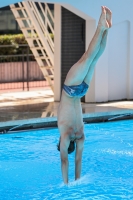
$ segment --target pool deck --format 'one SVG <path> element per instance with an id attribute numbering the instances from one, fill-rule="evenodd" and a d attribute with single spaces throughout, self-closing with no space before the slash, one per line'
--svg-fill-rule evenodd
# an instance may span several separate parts
<path id="1" fill-rule="evenodd" d="M 18 128 L 18 127 L 33 128 L 46 127 L 57 126 L 57 111 L 59 102 L 54 102 L 53 93 L 49 88 L 45 88 L 45 90 L 33 91 L 26 92 L 3 93 L 0 94 L 0 131 L 14 130 Z M 90 122 L 90 123 L 94 122 L 109 121 L 117 119 L 133 119 L 133 101 L 114 101 L 116 102 L 102 103 L 82 103 L 83 116 L 84 122 Z"/>

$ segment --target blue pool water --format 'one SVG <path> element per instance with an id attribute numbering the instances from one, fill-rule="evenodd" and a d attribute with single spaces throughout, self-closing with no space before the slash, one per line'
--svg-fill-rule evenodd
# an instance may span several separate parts
<path id="1" fill-rule="evenodd" d="M 87 124 L 85 126 L 85 132 L 86 138 L 83 156 L 82 173 L 82 178 L 76 182 L 74 180 L 74 153 L 69 156 L 69 177 L 70 183 L 68 187 L 63 185 L 60 167 L 60 160 L 59 153 L 56 149 L 56 144 L 58 143 L 59 133 L 57 129 L 53 129 L 32 131 L 10 134 L 0 135 L 0 200 L 52 200 L 50 199 L 59 200 L 73 200 L 77 199 L 90 200 L 110 200 L 133 199 L 133 120 L 128 121 L 110 122 L 109 123 Z"/>

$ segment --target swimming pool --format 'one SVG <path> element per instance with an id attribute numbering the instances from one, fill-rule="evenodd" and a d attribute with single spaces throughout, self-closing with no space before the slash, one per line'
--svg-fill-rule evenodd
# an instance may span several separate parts
<path id="1" fill-rule="evenodd" d="M 56 149 L 56 144 L 58 143 L 59 133 L 57 129 L 52 129 L 29 131 L 18 133 L 0 135 L 0 200 L 13 200 L 17 199 L 24 200 L 46 200 L 57 199 L 66 200 L 70 199 L 97 200 L 104 200 L 109 199 L 113 200 L 120 199 L 133 199 L 133 120 L 128 120 L 124 121 L 121 121 L 105 123 L 85 124 L 85 132 L 86 138 L 83 156 L 82 173 L 82 178 L 76 182 L 74 180 L 74 153 L 69 155 L 69 175 L 70 185 L 67 187 L 63 185 L 60 167 L 60 160 L 59 153 Z"/>

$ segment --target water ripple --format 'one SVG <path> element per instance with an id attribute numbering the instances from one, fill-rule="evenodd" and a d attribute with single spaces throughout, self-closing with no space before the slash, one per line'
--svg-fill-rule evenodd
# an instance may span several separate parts
<path id="1" fill-rule="evenodd" d="M 133 152 L 133 120 L 125 121 L 93 124 L 86 124 L 85 127 L 86 140 L 83 154 L 82 171 L 82 176 L 80 180 L 74 182 L 74 164 L 75 154 L 69 155 L 69 185 L 65 186 L 62 182 L 61 168 L 60 163 L 60 156 L 57 150 L 56 145 L 59 139 L 59 133 L 57 129 L 41 130 L 16 134 L 12 134 L 0 135 L 0 196 L 2 200 L 18 200 L 16 199 L 31 200 L 77 200 L 110 200 L 133 199 L 133 166 L 132 162 Z"/>

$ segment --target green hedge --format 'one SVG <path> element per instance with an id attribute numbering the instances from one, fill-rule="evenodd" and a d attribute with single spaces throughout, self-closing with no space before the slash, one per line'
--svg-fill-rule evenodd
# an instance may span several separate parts
<path id="1" fill-rule="evenodd" d="M 12 47 L 1 47 L 0 50 L 0 55 L 13 55 L 20 54 L 22 53 L 22 49 L 20 48 L 18 48 L 20 44 L 27 44 L 27 40 L 26 42 L 25 38 L 23 34 L 19 34 L 15 35 L 0 35 L 0 45 L 16 45 Z"/>
<path id="2" fill-rule="evenodd" d="M 23 44 L 27 44 L 27 40 L 26 42 L 25 38 L 23 34 L 19 34 L 15 35 L 0 35 L 0 45 L 16 45 L 12 47 L 1 47 L 0 50 L 0 55 L 15 55 L 22 54 L 22 49 L 24 49 L 24 47 L 19 47 L 19 45 Z M 54 39 L 54 38 L 53 34 L 50 34 L 51 38 Z"/>

